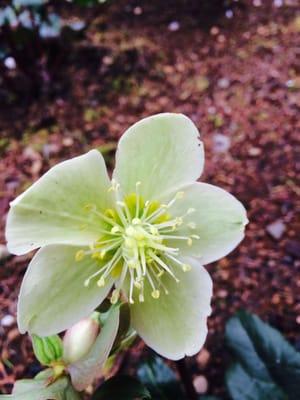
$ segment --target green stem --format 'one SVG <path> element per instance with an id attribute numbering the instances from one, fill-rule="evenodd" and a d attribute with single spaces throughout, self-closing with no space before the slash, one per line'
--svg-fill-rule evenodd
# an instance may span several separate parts
<path id="1" fill-rule="evenodd" d="M 186 393 L 187 397 L 188 400 L 198 400 L 198 397 L 194 387 L 191 379 L 191 375 L 188 370 L 186 364 L 185 359 L 181 359 L 175 363 L 180 377 Z"/>

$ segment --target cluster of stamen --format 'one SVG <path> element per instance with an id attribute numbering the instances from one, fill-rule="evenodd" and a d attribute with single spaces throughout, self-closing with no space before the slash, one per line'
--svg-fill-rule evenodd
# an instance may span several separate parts
<path id="1" fill-rule="evenodd" d="M 133 292 L 136 287 L 140 303 L 144 301 L 144 291 L 146 280 L 150 284 L 152 297 L 158 299 L 162 290 L 168 295 L 168 290 L 162 280 L 163 274 L 169 274 L 176 282 L 180 282 L 176 275 L 176 268 L 181 268 L 185 273 L 192 268 L 178 259 L 179 249 L 166 245 L 169 240 L 185 241 L 191 246 L 194 239 L 200 239 L 197 235 L 192 234 L 188 236 L 176 235 L 176 231 L 185 221 L 185 217 L 192 213 L 195 209 L 188 209 L 185 214 L 179 217 L 172 218 L 168 212 L 172 205 L 184 196 L 184 192 L 179 192 L 166 204 L 161 204 L 156 201 L 144 201 L 139 190 L 141 183 L 136 182 L 136 192 L 122 198 L 119 184 L 113 180 L 109 191 L 113 192 L 115 199 L 115 205 L 113 209 L 107 209 L 103 212 L 92 204 L 85 205 L 85 210 L 94 218 L 99 219 L 103 228 L 99 228 L 100 238 L 88 248 L 90 249 L 80 250 L 75 255 L 75 261 L 80 261 L 87 256 L 101 261 L 99 269 L 85 280 L 84 285 L 88 286 L 95 281 L 99 287 L 104 287 L 110 275 L 117 281 L 111 296 L 111 302 L 116 303 L 120 296 L 120 292 L 126 279 L 129 278 L 129 302 L 133 303 Z M 187 226 L 191 231 L 197 227 L 190 221 Z"/>

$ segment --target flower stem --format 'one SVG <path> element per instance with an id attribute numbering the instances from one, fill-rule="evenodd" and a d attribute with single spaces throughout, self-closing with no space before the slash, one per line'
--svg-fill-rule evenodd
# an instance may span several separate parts
<path id="1" fill-rule="evenodd" d="M 198 397 L 192 382 L 190 373 L 189 372 L 186 365 L 185 359 L 181 359 L 181 360 L 175 362 L 176 366 L 178 372 L 185 390 L 187 397 L 188 400 L 198 400 Z"/>

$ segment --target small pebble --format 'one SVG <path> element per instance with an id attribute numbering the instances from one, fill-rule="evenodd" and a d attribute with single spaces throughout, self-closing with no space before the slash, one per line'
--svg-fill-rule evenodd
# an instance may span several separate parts
<path id="1" fill-rule="evenodd" d="M 248 150 L 248 154 L 253 157 L 257 157 L 258 156 L 262 153 L 262 150 L 258 147 L 252 147 Z"/>
<path id="2" fill-rule="evenodd" d="M 180 25 L 178 21 L 174 21 L 172 22 L 168 25 L 168 29 L 173 32 L 178 31 L 180 29 Z"/>
<path id="3" fill-rule="evenodd" d="M 217 83 L 219 87 L 219 88 L 223 89 L 227 89 L 230 85 L 230 81 L 226 78 L 223 78 L 219 79 Z"/>
<path id="4" fill-rule="evenodd" d="M 230 10 L 228 10 L 225 12 L 225 16 L 229 19 L 233 18 L 233 14 L 234 15 L 232 10 L 228 9 Z"/>
<path id="5" fill-rule="evenodd" d="M 4 66 L 5 64 L 6 68 L 11 69 L 11 70 L 16 68 L 16 62 L 14 58 L 12 57 L 7 57 L 4 61 Z"/>
<path id="6" fill-rule="evenodd" d="M 220 133 L 217 133 L 213 135 L 213 151 L 216 153 L 222 153 L 228 151 L 229 148 L 231 143 L 230 138 Z"/>
<path id="7" fill-rule="evenodd" d="M 205 376 L 201 375 L 198 376 L 193 379 L 193 384 L 195 389 L 198 394 L 204 394 L 207 392 L 208 388 L 208 382 Z"/>
<path id="8" fill-rule="evenodd" d="M 266 227 L 267 232 L 275 239 L 279 240 L 282 236 L 286 229 L 286 226 L 281 219 L 279 219 L 270 224 Z"/>
<path id="9" fill-rule="evenodd" d="M 0 324 L 4 327 L 9 327 L 13 325 L 15 321 L 15 318 L 11 315 L 7 315 L 5 316 L 1 319 Z"/>
<path id="10" fill-rule="evenodd" d="M 134 8 L 133 11 L 134 15 L 138 15 L 137 16 L 142 14 L 143 13 L 143 9 L 140 7 L 138 6 Z"/>
<path id="11" fill-rule="evenodd" d="M 210 34 L 213 36 L 215 36 L 219 34 L 219 30 L 220 31 L 218 27 L 214 26 L 213 26 L 210 31 Z"/>

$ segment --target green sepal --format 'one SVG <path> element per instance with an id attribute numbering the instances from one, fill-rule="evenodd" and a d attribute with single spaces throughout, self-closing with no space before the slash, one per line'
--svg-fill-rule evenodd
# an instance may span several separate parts
<path id="1" fill-rule="evenodd" d="M 43 365 L 49 365 L 53 362 L 57 361 L 61 359 L 63 354 L 63 346 L 62 341 L 58 335 L 55 335 L 47 337 L 40 337 L 36 335 L 32 335 L 32 341 L 34 353 L 39 362 Z"/>

